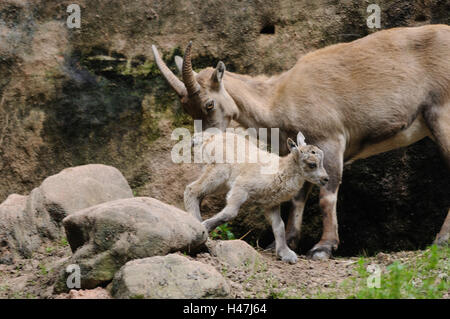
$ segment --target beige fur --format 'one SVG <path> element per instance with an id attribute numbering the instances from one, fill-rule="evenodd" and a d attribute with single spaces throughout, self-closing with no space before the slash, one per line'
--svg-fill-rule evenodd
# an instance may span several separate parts
<path id="1" fill-rule="evenodd" d="M 411 28 L 396 28 L 377 32 L 356 41 L 333 45 L 310 53 L 300 58 L 294 67 L 282 74 L 271 77 L 252 77 L 224 71 L 224 66 L 205 69 L 187 78 L 195 82 L 195 92 L 181 97 L 183 108 L 195 119 L 203 119 L 203 128 L 217 127 L 223 130 L 228 126 L 231 120 L 235 120 L 245 127 L 260 128 L 280 128 L 280 138 L 293 137 L 299 131 L 303 132 L 308 142 L 320 147 L 324 153 L 324 165 L 330 177 L 330 182 L 321 189 L 320 204 L 324 218 L 324 229 L 322 239 L 311 251 L 312 256 L 322 251 L 329 257 L 332 250 L 337 248 L 339 241 L 337 229 L 336 204 L 338 187 L 341 181 L 344 162 L 366 157 L 411 144 L 428 135 L 440 146 L 446 160 L 450 165 L 450 25 L 430 25 Z M 301 217 L 308 192 L 306 188 L 294 203 L 295 209 L 288 224 L 288 239 L 294 247 L 300 235 Z M 446 222 L 436 239 L 439 244 L 449 237 L 450 222 Z M 190 47 L 184 59 L 190 67 Z M 285 148 L 280 150 L 282 154 L 288 153 Z"/>
<path id="2" fill-rule="evenodd" d="M 217 135 L 213 135 L 202 144 L 202 152 L 208 163 L 199 179 L 187 186 L 184 195 L 185 209 L 201 221 L 200 202 L 203 197 L 219 190 L 227 190 L 227 205 L 221 212 L 203 223 L 209 232 L 219 225 L 232 219 L 236 216 L 241 205 L 246 202 L 254 202 L 265 205 L 267 217 L 271 221 L 276 241 L 276 251 L 282 260 L 293 263 L 297 260 L 296 254 L 287 247 L 285 239 L 284 225 L 279 215 L 279 204 L 292 198 L 302 187 L 306 179 L 310 183 L 325 185 L 328 180 L 328 176 L 323 166 L 323 152 L 315 146 L 305 144 L 300 132 L 297 139 L 298 147 L 290 138 L 287 145 L 291 145 L 289 155 L 281 158 L 274 154 L 264 151 L 247 139 L 234 133 L 225 133 Z M 241 151 L 246 148 L 245 161 L 238 163 L 222 163 L 222 156 L 219 163 L 214 158 L 211 150 L 216 148 L 224 152 L 234 152 L 234 159 L 237 159 L 238 145 L 245 146 Z M 278 167 L 275 173 L 270 174 L 264 173 L 262 166 L 272 164 Z M 258 153 L 257 161 L 249 161 L 250 153 Z"/>

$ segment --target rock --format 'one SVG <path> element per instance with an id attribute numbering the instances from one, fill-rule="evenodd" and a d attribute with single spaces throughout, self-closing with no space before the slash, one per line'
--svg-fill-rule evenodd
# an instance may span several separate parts
<path id="1" fill-rule="evenodd" d="M 213 267 L 187 258 L 176 254 L 171 254 L 163 257 L 159 256 L 135 260 L 129 262 L 123 266 L 115 276 L 112 283 L 111 294 L 116 298 L 135 298 L 158 299 L 174 298 L 175 299 L 222 298 L 228 296 L 230 292 L 230 287 L 222 275 Z"/>
<path id="2" fill-rule="evenodd" d="M 254 248 L 242 240 L 232 240 L 216 241 L 210 240 L 206 243 L 211 255 L 216 256 L 220 260 L 234 267 L 244 266 L 248 266 L 252 267 L 255 263 L 262 262 L 263 258 Z"/>
<path id="3" fill-rule="evenodd" d="M 39 188 L 40 193 L 45 206 L 54 220 L 61 220 L 68 215 L 79 210 L 102 203 L 118 199 L 134 197 L 132 191 L 126 180 L 123 176 L 120 171 L 113 167 L 99 164 L 92 164 L 82 166 L 67 168 L 57 174 L 45 179 Z"/>
<path id="4" fill-rule="evenodd" d="M 36 228 L 34 216 L 32 212 L 26 210 L 28 197 L 15 194 L 11 194 L 4 202 L 0 204 L 0 252 L 2 256 L 2 263 L 9 263 L 13 258 L 14 253 L 23 256 L 30 257 L 33 251 L 38 248 L 41 243 L 41 239 Z"/>
<path id="5" fill-rule="evenodd" d="M 2 251 L 2 254 L 0 258 L 0 265 L 2 264 L 6 265 L 10 265 L 14 264 L 14 260 L 12 254 L 10 253 L 3 253 Z"/>
<path id="6" fill-rule="evenodd" d="M 78 264 L 81 269 L 81 288 L 93 288 L 100 284 L 111 281 L 116 271 L 129 260 L 167 254 L 175 251 L 192 252 L 207 240 L 207 232 L 203 225 L 190 215 L 183 211 L 152 198 L 139 197 L 130 199 L 123 199 L 105 203 L 85 209 L 66 217 L 63 221 L 69 243 L 74 254 L 70 260 L 69 264 Z M 67 274 L 63 273 L 61 282 L 64 283 Z M 57 289 L 66 289 L 60 284 Z"/>
<path id="7" fill-rule="evenodd" d="M 39 187 L 34 189 L 28 197 L 15 194 L 11 195 L 0 206 L 0 250 L 6 247 L 9 251 L 18 253 L 22 256 L 29 257 L 41 244 L 43 240 L 49 240 L 59 239 L 65 235 L 62 225 L 63 218 L 79 210 L 101 203 L 118 199 L 133 197 L 132 191 L 122 174 L 114 167 L 97 164 L 92 164 L 65 169 L 56 175 L 46 178 Z"/>
<path id="8" fill-rule="evenodd" d="M 63 234 L 61 221 L 67 216 L 77 211 L 102 203 L 114 200 L 133 197 L 132 191 L 123 175 L 114 167 L 98 164 L 87 165 L 67 168 L 55 175 L 46 178 L 40 186 L 32 191 L 29 197 L 28 205 L 28 209 L 34 211 L 35 216 L 39 216 L 37 227 L 39 228 L 40 232 L 51 238 L 58 238 Z"/>

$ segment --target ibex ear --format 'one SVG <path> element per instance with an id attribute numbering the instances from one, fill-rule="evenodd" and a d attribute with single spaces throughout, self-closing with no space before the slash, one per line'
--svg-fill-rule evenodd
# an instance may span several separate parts
<path id="1" fill-rule="evenodd" d="M 220 84 L 224 75 L 226 68 L 225 69 L 225 64 L 221 61 L 219 61 L 214 72 L 212 76 L 212 80 L 215 82 Z"/>
<path id="2" fill-rule="evenodd" d="M 287 141 L 287 145 L 290 152 L 292 152 L 297 149 L 298 149 L 297 144 L 290 138 L 288 138 Z"/>
<path id="3" fill-rule="evenodd" d="M 302 146 L 306 146 L 305 138 L 303 134 L 300 132 L 298 132 L 297 137 L 297 145 Z"/>
<path id="4" fill-rule="evenodd" d="M 175 63 L 179 73 L 181 74 L 182 72 L 183 58 L 179 56 L 176 55 L 174 58 L 175 59 Z"/>

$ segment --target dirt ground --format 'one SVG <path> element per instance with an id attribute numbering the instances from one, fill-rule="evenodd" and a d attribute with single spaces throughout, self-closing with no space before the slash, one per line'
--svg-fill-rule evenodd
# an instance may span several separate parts
<path id="1" fill-rule="evenodd" d="M 0 264 L 0 298 L 28 299 L 43 298 L 54 298 L 52 285 L 57 275 L 56 269 L 70 257 L 71 251 L 67 242 L 62 242 L 57 245 L 53 244 L 44 245 L 29 259 L 22 259 L 16 258 L 13 263 Z"/>
<path id="2" fill-rule="evenodd" d="M 358 276 L 357 269 L 359 257 L 344 258 L 336 257 L 330 260 L 322 261 L 312 261 L 300 255 L 297 264 L 291 265 L 278 260 L 273 252 L 259 250 L 263 260 L 255 264 L 233 268 L 207 253 L 202 253 L 189 258 L 214 266 L 228 281 L 231 287 L 231 298 L 322 298 L 326 296 L 333 298 L 346 298 L 345 291 L 341 289 L 342 283 Z M 57 295 L 53 294 L 53 283 L 58 274 L 57 267 L 71 255 L 70 247 L 63 241 L 60 245 L 44 246 L 29 259 L 15 260 L 14 264 L 0 264 L 0 298 L 26 299 L 31 298 L 67 298 L 71 299 L 86 298 L 110 298 L 108 292 L 101 287 L 94 290 L 72 291 L 70 293 Z M 422 251 L 406 251 L 388 254 L 380 252 L 377 256 L 366 258 L 370 262 L 376 263 L 383 268 L 395 261 L 404 262 L 419 255 Z M 450 294 L 446 294 L 445 298 L 450 298 Z"/>
<path id="3" fill-rule="evenodd" d="M 263 257 L 263 262 L 238 268 L 230 268 L 216 259 L 209 254 L 205 254 L 197 256 L 196 260 L 212 265 L 224 275 L 230 282 L 232 289 L 232 297 L 239 298 L 309 298 L 317 296 L 319 292 L 326 291 L 339 284 L 347 278 L 356 274 L 354 267 L 358 258 L 338 258 L 326 261 L 315 261 L 307 259 L 305 256 L 300 256 L 298 261 L 295 265 L 288 264 L 277 259 L 274 252 L 268 251 L 259 251 Z"/>

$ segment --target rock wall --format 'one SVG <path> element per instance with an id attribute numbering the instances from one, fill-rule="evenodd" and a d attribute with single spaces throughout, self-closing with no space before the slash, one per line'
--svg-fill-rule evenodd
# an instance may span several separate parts
<path id="1" fill-rule="evenodd" d="M 79 0 L 82 21 L 80 30 L 66 27 L 67 6 L 74 1 L 45 0 L 4 0 L 0 5 L 0 202 L 12 193 L 27 194 L 45 178 L 67 167 L 91 163 L 101 163 L 117 167 L 125 176 L 137 195 L 150 196 L 182 208 L 183 189 L 200 171 L 196 165 L 174 165 L 170 159 L 170 148 L 176 142 L 169 139 L 172 129 L 179 126 L 192 127 L 192 122 L 181 110 L 177 98 L 161 77 L 153 61 L 150 46 L 156 43 L 170 67 L 174 68 L 173 56 L 180 53 L 189 40 L 194 40 L 194 67 L 199 68 L 214 65 L 222 59 L 230 71 L 255 75 L 260 73 L 273 74 L 290 68 L 300 56 L 312 50 L 334 43 L 353 40 L 374 31 L 366 27 L 366 9 L 369 2 L 319 0 L 231 1 L 122 1 Z M 342 246 L 338 253 L 345 254 L 415 248 L 429 244 L 442 223 L 450 203 L 450 177 L 436 148 L 431 141 L 425 140 L 407 149 L 390 152 L 354 164 L 346 169 L 338 206 Z M 393 1 L 374 1 L 380 5 L 382 28 L 439 23 L 450 24 L 450 4 L 447 0 Z M 254 243 L 268 241 L 262 216 L 247 213 L 258 212 L 258 208 L 248 207 L 232 226 L 237 237 L 253 229 L 246 239 Z M 302 245 L 302 249 L 308 249 L 320 235 L 320 215 L 317 208 L 317 198 L 313 196 L 306 210 Z M 222 203 L 209 200 L 204 206 L 205 214 L 215 211 Z"/>

